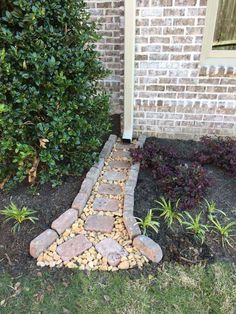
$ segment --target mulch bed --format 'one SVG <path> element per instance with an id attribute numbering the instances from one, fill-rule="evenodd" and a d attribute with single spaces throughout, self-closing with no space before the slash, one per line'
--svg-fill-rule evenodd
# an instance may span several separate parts
<path id="1" fill-rule="evenodd" d="M 65 210 L 69 209 L 75 197 L 79 191 L 82 182 L 86 173 L 86 171 L 82 177 L 68 177 L 64 178 L 62 185 L 53 189 L 50 184 L 39 185 L 35 192 L 30 189 L 28 183 L 23 183 L 9 193 L 0 190 L 0 209 L 1 209 L 13 202 L 19 207 L 26 206 L 37 211 L 37 216 L 39 219 L 35 224 L 27 223 L 23 223 L 20 232 L 13 234 L 11 231 L 12 223 L 4 223 L 2 218 L 0 215 L 0 272 L 9 272 L 14 275 L 25 273 L 36 270 L 37 269 L 35 260 L 29 255 L 29 242 L 46 229 L 50 227 L 52 221 L 62 214 Z M 112 116 L 112 134 L 120 135 L 120 117 L 118 114 Z M 104 139 L 104 143 L 107 139 L 108 135 Z"/>
<path id="2" fill-rule="evenodd" d="M 199 262 L 205 262 L 221 261 L 236 262 L 236 248 L 228 250 L 223 249 L 213 232 L 207 237 L 207 241 L 202 245 L 196 242 L 191 235 L 187 234 L 179 227 L 173 231 L 167 228 L 162 221 L 161 226 L 158 234 L 151 232 L 148 234 L 162 247 L 164 254 L 164 260 L 186 264 L 195 264 Z M 218 209 L 224 211 L 231 220 L 236 220 L 236 180 L 223 171 L 215 167 L 209 165 L 204 167 L 212 181 L 212 185 L 207 191 L 205 198 L 209 201 L 213 200 L 216 204 Z M 155 200 L 159 200 L 162 194 L 153 177 L 150 169 L 141 169 L 138 182 L 135 193 L 135 216 L 144 218 L 150 208 L 157 208 Z M 170 140 L 164 139 L 155 139 L 160 146 L 165 147 L 169 147 L 175 150 L 180 157 L 180 161 L 187 164 L 193 152 L 202 144 L 192 141 Z M 189 213 L 193 216 L 200 210 L 197 207 L 196 210 L 193 210 Z"/>
<path id="3" fill-rule="evenodd" d="M 51 222 L 67 209 L 69 208 L 79 190 L 83 177 L 69 177 L 65 178 L 62 185 L 56 188 L 51 188 L 50 184 L 46 184 L 39 186 L 35 194 L 30 190 L 28 185 L 24 183 L 9 193 L 0 191 L 0 207 L 3 208 L 13 202 L 19 207 L 24 206 L 37 210 L 38 214 L 39 220 L 36 224 L 23 224 L 20 232 L 15 235 L 11 233 L 11 228 L 12 224 L 3 222 L 2 218 L 0 218 L 0 272 L 8 272 L 14 275 L 18 275 L 39 270 L 38 269 L 35 262 L 28 253 L 30 241 L 39 234 L 50 226 Z M 174 261 L 193 264 L 199 261 L 205 260 L 209 261 L 222 260 L 236 262 L 236 255 L 235 250 L 228 252 L 222 249 L 218 242 L 212 237 L 202 246 L 197 243 L 187 234 L 183 234 L 181 230 L 176 234 L 167 229 L 162 223 L 158 235 L 151 233 L 151 237 L 160 244 L 164 252 L 164 260 L 169 261 Z M 236 180 L 217 168 L 206 166 L 209 175 L 214 179 L 214 186 L 208 190 L 206 198 L 216 202 L 219 209 L 223 209 L 231 219 L 236 219 Z M 156 206 L 155 202 L 161 195 L 160 191 L 153 178 L 149 169 L 141 169 L 135 195 L 135 216 L 144 217 L 148 210 Z M 162 145 L 170 146 L 185 155 L 186 160 L 198 143 L 191 141 L 168 140 L 156 139 Z M 119 122 L 119 115 L 113 116 L 113 134 L 120 135 Z"/>
<path id="4" fill-rule="evenodd" d="M 22 184 L 10 193 L 0 191 L 0 199 L 1 209 L 13 202 L 19 207 L 26 206 L 37 211 L 37 217 L 40 219 L 35 224 L 23 223 L 20 232 L 13 234 L 11 231 L 12 223 L 4 223 L 0 217 L 0 272 L 7 271 L 15 273 L 26 272 L 35 267 L 35 262 L 29 255 L 29 244 L 31 240 L 50 227 L 51 222 L 70 207 L 76 195 L 79 191 L 81 183 L 83 178 L 69 177 L 64 179 L 64 181 L 62 185 L 56 188 L 51 188 L 50 184 L 44 184 L 37 189 L 36 195 L 33 195 L 27 184 Z"/>

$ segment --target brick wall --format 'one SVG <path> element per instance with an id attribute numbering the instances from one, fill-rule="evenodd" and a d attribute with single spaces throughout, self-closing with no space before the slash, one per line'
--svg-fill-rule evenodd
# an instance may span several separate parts
<path id="1" fill-rule="evenodd" d="M 123 2 L 118 0 L 86 0 L 87 4 L 89 8 L 93 19 L 99 24 L 98 27 L 99 32 L 103 35 L 103 39 L 98 43 L 97 47 L 101 54 L 101 59 L 105 65 L 112 73 L 104 82 L 105 87 L 111 93 L 111 113 L 121 113 L 123 110 L 123 80 L 124 64 L 123 60 L 124 56 L 124 9 Z"/>
<path id="2" fill-rule="evenodd" d="M 206 0 L 137 0 L 137 19 L 136 56 L 134 125 L 134 132 L 136 136 L 142 132 L 149 136 L 156 135 L 163 137 L 187 139 L 191 138 L 196 139 L 205 134 L 227 135 L 236 136 L 236 68 L 212 67 L 206 68 L 200 66 L 199 62 L 201 53 L 206 10 Z M 122 110 L 123 96 L 123 1 L 88 0 L 95 18 L 102 18 L 101 30 L 105 35 L 103 42 L 98 45 L 105 63 L 114 73 L 105 83 L 112 93 L 113 97 L 113 108 L 117 111 Z"/>

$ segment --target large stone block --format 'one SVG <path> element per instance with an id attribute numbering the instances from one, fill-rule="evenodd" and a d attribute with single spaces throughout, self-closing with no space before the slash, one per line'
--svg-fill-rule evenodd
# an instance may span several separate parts
<path id="1" fill-rule="evenodd" d="M 104 195 L 118 195 L 122 193 L 122 189 L 119 185 L 113 184 L 101 184 L 98 189 L 98 193 Z"/>
<path id="2" fill-rule="evenodd" d="M 124 223 L 127 231 L 129 235 L 130 239 L 132 239 L 139 235 L 141 235 L 141 231 L 139 227 L 135 218 L 132 213 L 126 212 L 124 212 L 123 217 Z"/>
<path id="3" fill-rule="evenodd" d="M 46 230 L 30 242 L 30 255 L 35 258 L 36 258 L 44 251 L 58 238 L 58 235 L 55 230 L 48 229 Z"/>
<path id="4" fill-rule="evenodd" d="M 135 248 L 136 248 L 144 255 L 150 260 L 153 262 L 158 263 L 162 260 L 163 256 L 163 253 L 161 247 L 154 241 L 150 238 L 146 236 L 142 235 L 135 237 L 134 241 L 133 239 L 133 244 Z"/>
<path id="5" fill-rule="evenodd" d="M 89 197 L 90 196 L 86 193 L 78 193 L 78 194 L 74 200 L 72 204 L 72 208 L 77 209 L 78 211 L 78 213 L 80 216 L 84 208 L 85 207 Z"/>
<path id="6" fill-rule="evenodd" d="M 51 226 L 52 229 L 56 230 L 58 234 L 62 234 L 67 228 L 70 228 L 73 223 L 77 220 L 78 216 L 78 211 L 75 209 L 71 208 L 66 211 L 59 217 L 55 220 L 53 222 Z"/>

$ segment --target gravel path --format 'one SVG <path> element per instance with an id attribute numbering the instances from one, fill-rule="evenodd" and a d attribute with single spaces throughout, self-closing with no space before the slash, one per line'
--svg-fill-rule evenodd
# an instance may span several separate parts
<path id="1" fill-rule="evenodd" d="M 95 185 L 83 211 L 79 218 L 73 223 L 71 227 L 65 230 L 48 249 L 39 255 L 37 259 L 37 265 L 43 267 L 45 266 L 61 268 L 61 267 L 76 268 L 83 270 L 90 270 L 113 271 L 132 268 L 137 266 L 140 268 L 149 260 L 139 252 L 133 245 L 123 221 L 123 213 L 125 185 L 128 179 L 128 175 L 132 162 L 129 152 L 130 148 L 134 147 L 134 144 L 124 144 L 119 141 L 117 141 L 113 148 L 112 152 L 106 160 L 99 177 Z M 72 209 L 70 215 L 74 214 Z"/>

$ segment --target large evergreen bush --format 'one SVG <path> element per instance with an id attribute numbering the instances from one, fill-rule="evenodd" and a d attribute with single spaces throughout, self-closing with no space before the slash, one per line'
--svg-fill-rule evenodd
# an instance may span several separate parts
<path id="1" fill-rule="evenodd" d="M 29 182 L 34 182 L 36 177 L 42 182 L 50 181 L 55 185 L 62 175 L 73 174 L 78 174 L 91 164 L 101 143 L 102 136 L 108 131 L 109 123 L 109 98 L 99 87 L 99 81 L 106 76 L 107 72 L 99 60 L 99 56 L 95 49 L 95 43 L 99 38 L 96 29 L 96 25 L 90 21 L 90 17 L 83 0 L 20 0 L 10 1 L 4 0 L 0 8 L 0 176 L 0 183 L 16 183 L 28 178 Z"/>

